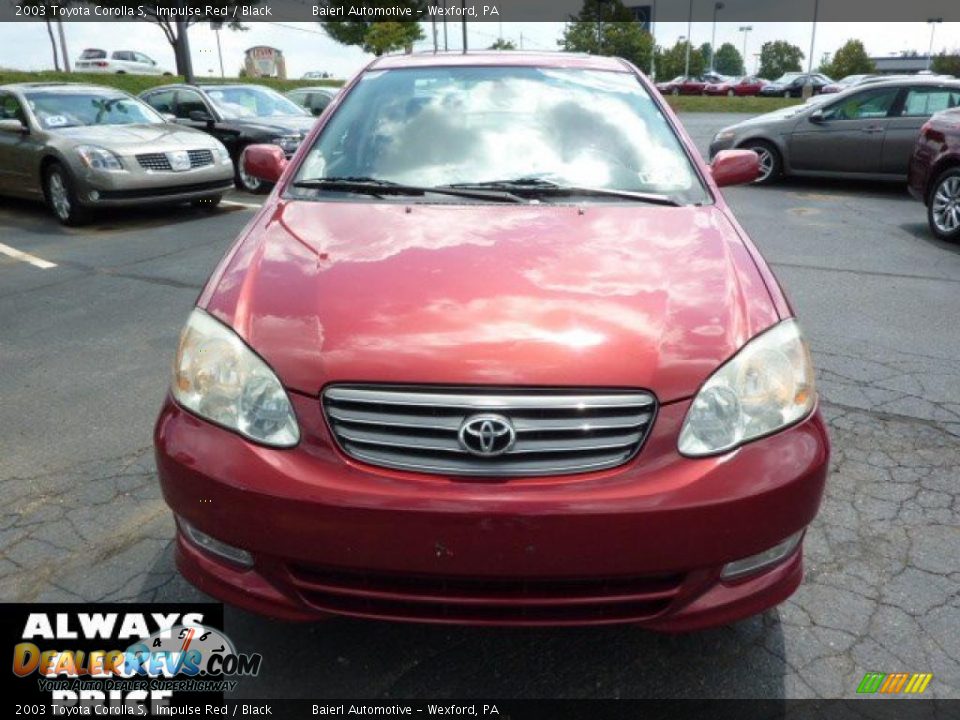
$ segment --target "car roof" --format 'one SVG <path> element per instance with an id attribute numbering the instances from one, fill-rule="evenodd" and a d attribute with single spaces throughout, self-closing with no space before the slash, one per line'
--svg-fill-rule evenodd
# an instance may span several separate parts
<path id="1" fill-rule="evenodd" d="M 623 60 L 613 57 L 574 53 L 518 51 L 477 51 L 468 53 L 456 52 L 434 52 L 388 55 L 377 58 L 368 66 L 367 70 L 395 69 L 402 68 L 448 66 L 515 66 L 565 68 L 572 68 L 621 72 L 630 72 L 630 68 Z"/>
<path id="2" fill-rule="evenodd" d="M 115 87 L 85 83 L 51 82 L 28 82 L 26 83 L 15 83 L 0 86 L 0 90 L 17 91 L 23 92 L 31 90 L 54 89 L 61 90 L 69 93 L 73 92 L 77 93 L 95 91 L 101 92 L 108 91 L 123 94 L 129 94 L 124 91 Z"/>
<path id="3" fill-rule="evenodd" d="M 882 80 L 871 81 L 869 85 L 871 89 L 881 87 L 891 87 L 907 85 L 935 85 L 933 86 L 946 85 L 960 87 L 960 80 L 951 77 L 923 75 L 915 75 L 913 76 L 901 76 L 894 78 Z M 862 89 L 864 85 L 856 85 L 849 90 Z"/>

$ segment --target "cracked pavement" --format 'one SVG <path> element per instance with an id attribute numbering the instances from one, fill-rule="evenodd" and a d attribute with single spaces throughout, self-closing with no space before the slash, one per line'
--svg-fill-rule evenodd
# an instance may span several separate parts
<path id="1" fill-rule="evenodd" d="M 923 209 L 896 186 L 796 180 L 772 188 L 734 188 L 725 192 L 739 218 L 784 284 L 811 340 L 834 451 L 824 507 L 806 535 L 806 581 L 791 599 L 765 614 L 727 627 L 689 635 L 661 636 L 629 627 L 509 630 L 402 625 L 346 620 L 300 625 L 270 621 L 227 608 L 227 631 L 240 648 L 266 655 L 262 676 L 240 684 L 238 697 L 684 697 L 851 698 L 864 672 L 933 672 L 925 697 L 960 698 L 960 365 L 960 331 L 960 248 L 937 242 L 926 234 Z M 59 264 L 48 271 L 0 258 L 0 529 L 0 601 L 203 600 L 172 565 L 173 522 L 155 483 L 150 432 L 166 384 L 177 332 L 206 276 L 251 212 L 231 207 L 212 216 L 184 209 L 172 219 L 162 211 L 123 212 L 85 230 L 62 230 L 37 207 L 0 199 L 0 232 L 5 242 Z M 731 116 L 700 115 L 683 118 L 701 148 Z M 287 669 L 295 666 L 315 668 L 311 682 Z"/>

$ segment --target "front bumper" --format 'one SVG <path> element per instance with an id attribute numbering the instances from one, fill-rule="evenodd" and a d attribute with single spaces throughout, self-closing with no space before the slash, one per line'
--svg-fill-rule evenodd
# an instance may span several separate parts
<path id="1" fill-rule="evenodd" d="M 688 402 L 663 405 L 642 453 L 624 467 L 587 475 L 492 482 L 417 475 L 367 467 L 343 457 L 329 439 L 318 399 L 292 395 L 304 439 L 291 450 L 264 449 L 193 416 L 167 400 L 155 430 L 156 457 L 164 497 L 177 516 L 203 532 L 252 554 L 255 565 L 247 570 L 211 556 L 178 533 L 177 560 L 181 572 L 201 590 L 243 608 L 280 618 L 308 620 L 331 614 L 439 623 L 545 625 L 629 622 L 664 631 L 681 631 L 722 624 L 763 611 L 789 597 L 802 578 L 802 547 L 780 563 L 750 576 L 725 583 L 719 577 L 724 564 L 768 549 L 809 524 L 820 507 L 830 448 L 819 412 L 790 429 L 718 458 L 686 459 L 675 453 L 676 439 Z"/>
<path id="2" fill-rule="evenodd" d="M 183 172 L 147 172 L 139 170 L 125 172 L 79 171 L 77 179 L 77 195 L 82 204 L 89 207 L 100 207 L 183 202 L 226 192 L 234 187 L 233 163 L 212 165 Z"/>

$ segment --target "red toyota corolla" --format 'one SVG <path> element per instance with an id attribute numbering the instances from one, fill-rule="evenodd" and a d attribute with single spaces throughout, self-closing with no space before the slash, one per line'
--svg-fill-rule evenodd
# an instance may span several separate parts
<path id="1" fill-rule="evenodd" d="M 722 151 L 708 168 L 650 83 L 626 62 L 597 56 L 496 54 L 390 56 L 373 61 L 341 94 L 288 165 L 275 145 L 247 148 L 246 170 L 277 186 L 208 281 L 180 338 L 171 390 L 155 428 L 156 456 L 164 495 L 177 517 L 179 570 L 203 591 L 249 610 L 294 620 L 343 615 L 411 621 L 488 624 L 576 624 L 628 622 L 674 632 L 727 623 L 777 605 L 794 591 L 802 577 L 802 539 L 820 504 L 830 452 L 806 342 L 778 283 L 716 189 L 755 178 L 758 160 L 750 151 Z"/>

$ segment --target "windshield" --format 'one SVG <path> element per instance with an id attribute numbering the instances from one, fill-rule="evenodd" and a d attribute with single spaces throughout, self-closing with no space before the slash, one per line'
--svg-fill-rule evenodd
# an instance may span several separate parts
<path id="1" fill-rule="evenodd" d="M 53 129 L 69 127 L 100 125 L 155 124 L 164 122 L 163 118 L 139 100 L 123 95 L 104 93 L 60 93 L 49 91 L 25 93 L 25 96 L 40 125 L 45 129 Z"/>
<path id="2" fill-rule="evenodd" d="M 669 123 L 635 76 L 629 73 L 529 67 L 443 67 L 371 71 L 350 91 L 308 154 L 295 179 L 362 177 L 417 186 L 487 183 L 536 177 L 565 185 L 664 194 L 695 203 L 708 198 L 695 170 Z"/>
<path id="3" fill-rule="evenodd" d="M 779 78 L 773 82 L 780 84 L 786 84 L 790 83 L 801 76 L 801 73 L 786 73 Z"/>
<path id="4" fill-rule="evenodd" d="M 284 116 L 296 116 L 308 114 L 302 108 L 280 94 L 268 88 L 242 86 L 207 88 L 207 95 L 224 118 L 231 119 Z"/>

